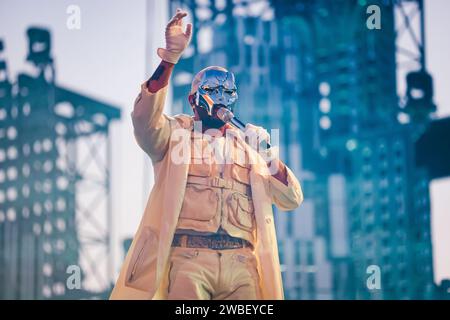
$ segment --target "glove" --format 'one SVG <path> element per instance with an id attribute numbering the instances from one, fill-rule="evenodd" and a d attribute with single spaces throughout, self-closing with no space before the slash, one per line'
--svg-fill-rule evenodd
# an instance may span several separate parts
<path id="1" fill-rule="evenodd" d="M 270 144 L 270 136 L 268 132 L 263 127 L 252 125 L 254 124 L 247 123 L 244 130 L 245 138 L 247 143 L 261 155 L 266 162 L 269 162 L 279 157 L 279 149 L 276 145 L 269 148 L 261 148 L 261 144 L 265 141 Z"/>
<path id="2" fill-rule="evenodd" d="M 173 64 L 176 64 L 179 60 L 183 52 L 188 45 L 191 39 L 192 33 L 192 24 L 187 24 L 185 33 L 183 30 L 183 26 L 182 19 L 188 14 L 180 9 L 177 9 L 177 11 L 173 18 L 170 20 L 166 27 L 165 33 L 166 45 L 166 49 L 158 48 L 157 53 L 159 57 L 163 60 Z"/>

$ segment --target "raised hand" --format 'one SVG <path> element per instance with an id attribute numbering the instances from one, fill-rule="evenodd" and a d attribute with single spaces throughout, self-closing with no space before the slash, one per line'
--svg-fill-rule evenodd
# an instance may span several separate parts
<path id="1" fill-rule="evenodd" d="M 192 24 L 187 24 L 185 32 L 183 29 L 183 18 L 187 16 L 187 12 L 180 9 L 177 9 L 176 13 L 168 23 L 165 30 L 166 48 L 158 48 L 157 52 L 159 57 L 164 61 L 174 64 L 178 62 L 183 52 L 189 44 L 192 36 Z"/>

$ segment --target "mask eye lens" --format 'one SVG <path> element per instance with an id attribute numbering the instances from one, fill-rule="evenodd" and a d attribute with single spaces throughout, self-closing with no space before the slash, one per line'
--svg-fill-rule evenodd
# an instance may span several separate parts
<path id="1" fill-rule="evenodd" d="M 203 90 L 207 93 L 209 94 L 213 93 L 218 94 L 219 92 L 219 88 L 217 87 L 209 87 L 205 86 L 204 88 L 203 86 Z"/>
<path id="2" fill-rule="evenodd" d="M 213 89 L 207 86 L 205 86 L 201 88 L 206 92 L 209 93 L 213 92 Z"/>

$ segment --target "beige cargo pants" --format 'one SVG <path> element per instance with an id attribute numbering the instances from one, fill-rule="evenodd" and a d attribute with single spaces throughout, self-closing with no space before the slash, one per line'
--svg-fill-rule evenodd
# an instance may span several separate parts
<path id="1" fill-rule="evenodd" d="M 246 248 L 217 250 L 206 248 L 198 248 L 172 247 L 170 257 L 168 295 L 168 300 L 257 300 L 261 299 L 258 273 L 255 256 L 250 248 Z"/>

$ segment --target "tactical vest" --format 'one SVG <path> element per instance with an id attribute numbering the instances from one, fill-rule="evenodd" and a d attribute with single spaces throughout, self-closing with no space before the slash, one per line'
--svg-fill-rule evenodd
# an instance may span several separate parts
<path id="1" fill-rule="evenodd" d="M 230 154 L 228 163 L 220 164 L 215 159 L 214 154 L 210 152 L 210 142 L 197 132 L 197 136 L 191 135 L 191 157 L 185 194 L 176 230 L 188 229 L 200 232 L 214 233 L 224 231 L 232 236 L 242 238 L 254 244 L 256 235 L 256 227 L 253 202 L 251 194 L 250 181 L 250 166 L 246 152 L 238 140 L 222 138 L 222 144 L 227 144 L 227 148 L 232 142 L 234 150 Z M 196 139 L 199 135 L 202 139 Z"/>

